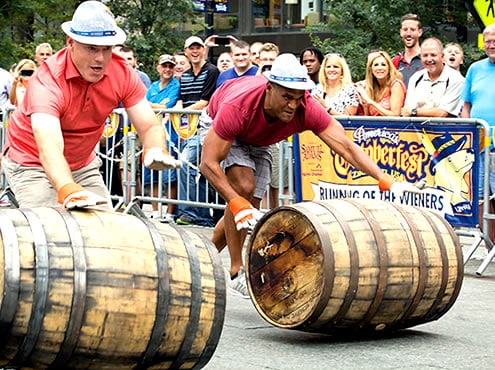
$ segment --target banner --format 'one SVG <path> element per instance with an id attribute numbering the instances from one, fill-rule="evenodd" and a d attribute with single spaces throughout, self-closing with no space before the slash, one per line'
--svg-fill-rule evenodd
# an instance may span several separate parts
<path id="1" fill-rule="evenodd" d="M 342 123 L 348 137 L 373 159 L 384 172 L 390 174 L 398 181 L 406 181 L 413 184 L 421 183 L 425 186 L 420 193 L 406 192 L 398 198 L 392 192 L 380 192 L 376 180 L 355 168 L 329 148 L 316 136 L 310 132 L 305 132 L 299 135 L 295 146 L 296 174 L 300 172 L 300 179 L 296 183 L 296 194 L 302 195 L 300 200 L 323 200 L 339 198 L 367 198 L 384 200 L 434 210 L 444 215 L 451 225 L 473 227 L 478 224 L 478 197 L 479 133 L 476 125 L 455 123 L 435 124 L 389 121 L 385 120 L 350 120 Z"/>
<path id="2" fill-rule="evenodd" d="M 229 0 L 193 0 L 193 11 L 200 12 L 204 12 L 225 13 L 230 13 L 229 4 Z"/>

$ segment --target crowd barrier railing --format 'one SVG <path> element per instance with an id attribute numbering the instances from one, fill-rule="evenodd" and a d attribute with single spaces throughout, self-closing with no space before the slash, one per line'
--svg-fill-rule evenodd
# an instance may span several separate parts
<path id="1" fill-rule="evenodd" d="M 167 146 L 170 153 L 183 162 L 183 169 L 176 171 L 176 183 L 195 184 L 194 190 L 189 186 L 177 186 L 176 194 L 172 189 L 174 185 L 173 177 L 162 172 L 152 171 L 149 175 L 140 160 L 141 154 L 140 143 L 136 132 L 123 109 L 115 109 L 107 120 L 101 144 L 98 149 L 98 153 L 103 162 L 102 171 L 105 177 L 105 182 L 110 190 L 115 209 L 124 208 L 124 212 L 143 215 L 141 204 L 145 203 L 158 203 L 159 218 L 163 218 L 164 212 L 162 207 L 169 204 L 205 208 L 212 210 L 223 210 L 226 204 L 206 180 L 205 186 L 200 186 L 201 174 L 198 168 L 201 152 L 190 148 L 198 145 L 198 124 L 201 111 L 168 109 L 155 110 L 155 114 L 162 123 L 167 136 Z M 292 143 L 284 140 L 280 144 L 279 169 L 280 167 L 278 182 L 284 186 L 279 186 L 278 205 L 289 203 L 293 203 L 295 198 L 292 147 Z M 273 206 L 267 201 L 264 205 L 265 211 Z M 118 188 L 121 181 L 122 191 Z M 115 170 L 120 167 L 120 173 Z M 284 184 L 284 178 L 289 181 Z"/>

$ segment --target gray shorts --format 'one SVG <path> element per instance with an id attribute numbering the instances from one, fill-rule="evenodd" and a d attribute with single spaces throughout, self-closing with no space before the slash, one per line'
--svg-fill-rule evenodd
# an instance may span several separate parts
<path id="1" fill-rule="evenodd" d="M 245 166 L 253 169 L 255 178 L 255 187 L 254 198 L 262 199 L 265 193 L 267 187 L 270 181 L 271 175 L 272 158 L 271 151 L 269 146 L 262 146 L 260 147 L 234 141 L 227 157 L 222 161 L 221 165 L 224 170 L 233 165 Z"/>
<path id="2" fill-rule="evenodd" d="M 61 207 L 57 200 L 57 193 L 48 178 L 43 168 L 35 167 L 23 166 L 15 162 L 4 156 L 2 160 L 2 168 L 4 171 L 8 182 L 20 207 L 26 208 L 45 207 Z M 108 203 L 93 207 L 99 209 L 112 209 L 112 204 L 110 195 L 101 175 L 99 170 L 102 163 L 97 156 L 91 163 L 86 166 L 72 172 L 73 180 L 86 189 L 106 199 Z"/>

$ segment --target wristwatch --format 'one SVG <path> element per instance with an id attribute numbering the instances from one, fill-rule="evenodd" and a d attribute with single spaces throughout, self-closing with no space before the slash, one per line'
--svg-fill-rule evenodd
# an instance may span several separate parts
<path id="1" fill-rule="evenodd" d="M 411 116 L 416 117 L 417 115 L 417 108 L 415 107 L 411 109 Z"/>

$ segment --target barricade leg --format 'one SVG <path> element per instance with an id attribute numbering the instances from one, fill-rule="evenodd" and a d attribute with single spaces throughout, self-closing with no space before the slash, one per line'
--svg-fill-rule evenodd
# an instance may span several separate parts
<path id="1" fill-rule="evenodd" d="M 17 208 L 19 208 L 19 206 L 16 199 L 14 194 L 9 186 L 7 186 L 0 194 L 0 201 L 4 199 L 5 198 L 7 198 L 10 203 L 11 206 Z"/>

